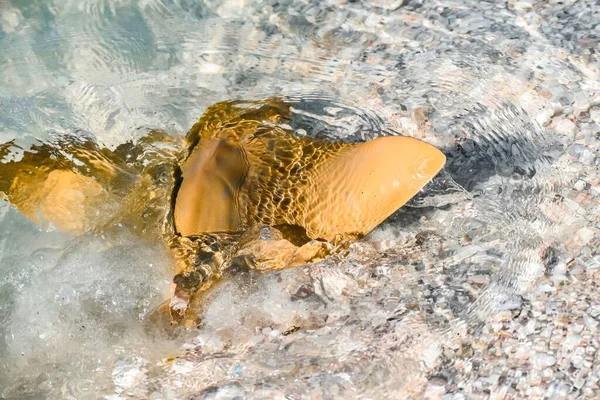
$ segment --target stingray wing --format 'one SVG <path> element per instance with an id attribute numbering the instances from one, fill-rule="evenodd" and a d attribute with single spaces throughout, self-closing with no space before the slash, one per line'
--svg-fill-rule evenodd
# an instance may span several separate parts
<path id="1" fill-rule="evenodd" d="M 316 167 L 311 177 L 311 182 L 305 188 L 308 207 L 302 222 L 309 237 L 333 240 L 336 235 L 352 234 L 363 235 L 369 232 L 402 206 L 421 190 L 441 169 L 446 162 L 443 153 L 428 143 L 409 137 L 395 137 L 391 136 L 377 139 L 346 148 Z"/>
<path id="2" fill-rule="evenodd" d="M 248 135 L 239 140 L 203 139 L 182 167 L 182 182 L 177 194 L 174 213 L 176 230 L 184 236 L 215 232 L 235 232 L 257 223 L 269 225 L 295 225 L 304 228 L 308 237 L 332 240 L 338 235 L 364 235 L 382 222 L 411 198 L 438 173 L 445 163 L 445 156 L 432 145 L 410 137 L 385 137 L 358 144 L 331 142 L 311 138 L 297 137 L 279 128 L 261 127 L 253 134 Z"/>
<path id="3" fill-rule="evenodd" d="M 289 224 L 303 227 L 309 237 L 333 240 L 336 235 L 365 235 L 409 200 L 440 171 L 446 161 L 443 153 L 428 143 L 409 137 L 383 137 L 361 144 L 336 143 L 310 138 L 300 138 L 281 132 L 271 131 L 241 142 L 249 164 L 248 174 L 240 193 L 240 212 L 245 224 L 260 223 L 272 225 Z"/>

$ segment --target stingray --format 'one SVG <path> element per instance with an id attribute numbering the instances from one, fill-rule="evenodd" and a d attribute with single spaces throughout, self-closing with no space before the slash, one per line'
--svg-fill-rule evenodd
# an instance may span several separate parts
<path id="1" fill-rule="evenodd" d="M 25 152 L 20 159 L 10 157 L 17 145 L 13 142 L 0 146 L 0 155 L 5 159 L 0 166 L 0 192 L 25 215 L 39 224 L 52 226 L 75 235 L 109 232 L 116 225 L 125 226 L 149 241 L 164 240 L 172 251 L 175 268 L 172 292 L 156 314 L 172 325 L 196 325 L 203 294 L 229 269 L 242 267 L 262 271 L 279 270 L 321 260 L 367 234 L 418 193 L 445 165 L 445 155 L 432 145 L 411 137 L 387 136 L 360 143 L 334 141 L 299 135 L 285 124 L 290 114 L 290 106 L 278 98 L 254 102 L 236 101 L 218 103 L 210 107 L 184 138 L 153 131 L 136 143 L 128 142 L 112 150 L 100 146 L 92 140 L 78 137 L 63 137 L 50 143 L 38 143 Z"/>

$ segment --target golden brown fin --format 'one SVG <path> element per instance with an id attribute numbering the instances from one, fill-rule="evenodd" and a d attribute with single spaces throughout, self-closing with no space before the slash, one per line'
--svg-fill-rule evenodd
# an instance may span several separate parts
<path id="1" fill-rule="evenodd" d="M 98 203 L 108 197 L 105 189 L 117 174 L 118 167 L 111 163 L 106 154 L 92 142 L 76 138 L 66 137 L 53 143 L 39 143 L 32 146 L 30 150 L 25 150 L 20 158 L 15 159 L 9 158 L 0 164 L 0 191 L 6 199 L 17 207 L 23 214 L 36 223 L 51 222 L 58 229 L 72 233 L 80 233 L 88 229 L 101 219 L 96 214 Z M 2 146 L 2 152 L 9 156 L 12 142 Z"/>
<path id="2" fill-rule="evenodd" d="M 174 211 L 175 228 L 182 236 L 189 236 L 213 232 L 237 232 L 241 227 L 237 202 L 240 188 L 243 183 L 248 170 L 248 166 L 242 149 L 232 143 L 217 139 L 203 139 L 201 143 L 186 161 L 182 167 L 182 181 L 177 193 Z"/>
<path id="3" fill-rule="evenodd" d="M 164 214 L 165 198 L 171 187 L 172 164 L 176 159 L 176 153 L 181 151 L 183 142 L 182 138 L 168 136 L 162 132 L 152 131 L 135 144 L 130 142 L 122 144 L 114 151 L 101 147 L 92 141 L 71 136 L 63 136 L 49 143 L 39 143 L 24 151 L 21 157 L 7 157 L 14 151 L 21 150 L 12 143 L 0 145 L 0 196 L 13 204 L 26 216 L 37 223 L 50 222 L 59 229 L 76 234 L 102 228 L 120 222 L 133 227 L 146 237 L 152 228 L 159 233 L 159 226 Z"/>
<path id="4" fill-rule="evenodd" d="M 446 161 L 443 153 L 428 143 L 409 137 L 384 137 L 347 148 L 316 167 L 310 181 L 304 187 L 307 206 L 301 223 L 305 228 L 309 237 L 316 238 L 323 238 L 330 241 L 338 234 L 366 234 L 378 225 L 407 202 L 440 171 Z"/>
<path id="5" fill-rule="evenodd" d="M 445 155 L 433 146 L 411 137 L 384 137 L 362 144 L 335 143 L 309 138 L 299 138 L 277 129 L 267 132 L 243 139 L 240 144 L 246 154 L 249 167 L 247 176 L 240 191 L 239 212 L 243 227 L 258 223 L 272 225 L 286 224 L 302 226 L 310 238 L 332 240 L 338 235 L 365 235 L 408 201 L 430 180 L 438 173 L 445 163 Z"/>

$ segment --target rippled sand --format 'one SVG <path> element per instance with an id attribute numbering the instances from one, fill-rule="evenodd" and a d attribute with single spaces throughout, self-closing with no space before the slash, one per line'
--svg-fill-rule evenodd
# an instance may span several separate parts
<path id="1" fill-rule="evenodd" d="M 146 330 L 143 320 L 161 300 L 171 277 L 164 246 L 136 240 L 124 225 L 110 235 L 86 235 L 75 238 L 38 228 L 5 203 L 0 205 L 0 397 L 87 398 L 324 398 L 443 397 L 451 398 L 598 397 L 600 374 L 598 325 L 600 321 L 598 227 L 600 186 L 597 156 L 600 144 L 599 6 L 594 2 L 362 1 L 232 0 L 228 1 L 41 1 L 4 3 L 0 9 L 0 142 L 16 142 L 8 157 L 19 158 L 19 149 L 66 134 L 88 137 L 109 148 L 142 137 L 151 127 L 183 135 L 208 105 L 227 99 L 256 99 L 284 95 L 297 104 L 291 126 L 310 126 L 309 135 L 357 142 L 396 132 L 428 141 L 444 151 L 448 160 L 445 172 L 409 204 L 346 253 L 324 262 L 273 274 L 240 274 L 219 287 L 208 301 L 202 328 L 176 339 Z M 466 190 L 448 184 L 453 179 Z"/>

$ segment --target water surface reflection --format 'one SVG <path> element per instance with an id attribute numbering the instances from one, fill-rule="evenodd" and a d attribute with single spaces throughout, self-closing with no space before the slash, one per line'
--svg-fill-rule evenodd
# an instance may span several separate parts
<path id="1" fill-rule="evenodd" d="M 537 375 L 522 376 L 531 365 L 553 378 L 539 378 L 539 393 L 593 394 L 594 354 L 584 353 L 568 375 L 558 350 L 538 337 L 559 311 L 583 327 L 577 334 L 596 344 L 593 282 L 596 261 L 598 113 L 597 29 L 593 29 L 594 1 L 580 1 L 572 4 L 530 3 L 331 1 L 101 1 L 39 1 L 4 3 L 0 12 L 0 141 L 22 149 L 66 135 L 88 138 L 110 149 L 144 136 L 151 128 L 182 135 L 209 105 L 227 99 L 285 96 L 296 105 L 291 125 L 312 127 L 307 134 L 356 141 L 398 132 L 425 140 L 442 149 L 449 160 L 444 173 L 416 199 L 346 253 L 317 264 L 269 275 L 241 273 L 214 292 L 205 311 L 205 326 L 190 337 L 172 340 L 146 334 L 141 321 L 168 285 L 168 262 L 161 247 L 136 240 L 127 231 L 108 237 L 90 235 L 76 240 L 54 231 L 42 231 L 4 203 L 0 233 L 0 392 L 4 397 L 97 398 L 99 393 L 115 398 L 218 397 L 416 396 L 449 393 L 526 393 Z M 22 152 L 14 149 L 8 157 L 20 158 Z M 584 383 L 570 381 L 581 372 Z"/>

